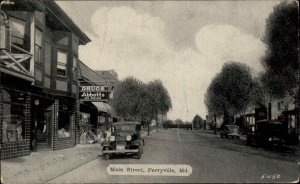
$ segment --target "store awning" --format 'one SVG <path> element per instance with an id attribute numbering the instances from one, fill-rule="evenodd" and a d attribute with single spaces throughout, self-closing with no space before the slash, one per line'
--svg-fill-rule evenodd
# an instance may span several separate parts
<path id="1" fill-rule="evenodd" d="M 112 110 L 109 104 L 102 102 L 91 102 L 97 107 L 98 111 L 109 113 L 113 112 L 112 111 Z"/>

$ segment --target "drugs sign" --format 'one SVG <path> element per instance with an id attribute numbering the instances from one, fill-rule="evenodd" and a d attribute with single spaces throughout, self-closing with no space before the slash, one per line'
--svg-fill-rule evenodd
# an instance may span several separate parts
<path id="1" fill-rule="evenodd" d="M 103 101 L 108 100 L 109 96 L 108 87 L 106 86 L 80 86 L 79 95 L 80 100 L 87 101 Z"/>

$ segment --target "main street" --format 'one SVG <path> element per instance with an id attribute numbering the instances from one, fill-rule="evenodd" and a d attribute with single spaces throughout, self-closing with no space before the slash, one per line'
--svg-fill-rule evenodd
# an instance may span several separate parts
<path id="1" fill-rule="evenodd" d="M 88 163 L 49 182 L 50 183 L 117 183 L 121 182 L 130 183 L 185 183 L 190 182 L 194 183 L 205 182 L 214 182 L 212 183 L 223 182 L 231 183 L 238 182 L 249 182 L 254 183 L 265 182 L 289 182 L 297 180 L 299 175 L 299 167 L 297 163 L 298 155 L 293 151 L 285 150 L 287 151 L 264 150 L 260 148 L 250 147 L 246 146 L 244 140 L 232 139 L 222 139 L 217 135 L 192 131 L 173 129 L 175 130 L 160 130 L 145 138 L 145 143 L 144 152 L 140 160 L 132 157 L 117 156 L 109 160 L 105 160 L 101 157 Z M 111 164 L 178 164 L 189 165 L 193 168 L 191 176 L 129 176 L 109 175 L 106 168 Z M 275 176 L 278 179 L 269 179 L 267 175 Z"/>

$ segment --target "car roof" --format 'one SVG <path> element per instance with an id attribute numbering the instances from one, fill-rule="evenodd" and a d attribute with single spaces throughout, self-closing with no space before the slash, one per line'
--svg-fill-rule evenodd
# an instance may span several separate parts
<path id="1" fill-rule="evenodd" d="M 112 124 L 114 125 L 139 125 L 142 123 L 138 122 L 130 121 L 127 121 L 123 122 L 118 122 Z"/>
<path id="2" fill-rule="evenodd" d="M 281 120 L 258 120 L 260 121 L 256 121 L 256 123 L 264 123 L 277 124 L 281 124 L 285 122 Z"/>
<path id="3" fill-rule="evenodd" d="M 238 125 L 226 125 L 224 126 L 231 127 L 238 127 Z"/>

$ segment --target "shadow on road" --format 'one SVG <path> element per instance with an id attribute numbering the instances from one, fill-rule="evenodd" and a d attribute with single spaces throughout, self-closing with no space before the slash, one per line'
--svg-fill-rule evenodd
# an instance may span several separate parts
<path id="1" fill-rule="evenodd" d="M 184 145 L 188 145 L 191 147 L 196 147 L 194 146 L 210 149 L 225 150 L 238 152 L 246 156 L 259 156 L 267 158 L 274 159 L 283 160 L 291 162 L 299 161 L 299 150 L 292 149 L 285 146 L 281 148 L 275 147 L 265 148 L 249 146 L 246 145 L 246 141 L 241 139 L 222 139 L 217 135 L 208 135 L 204 133 L 194 132 L 188 131 L 190 132 L 179 132 L 179 135 L 182 137 L 181 140 L 175 139 L 172 140 L 168 139 L 149 137 L 146 139 L 149 141 L 159 141 L 166 142 L 170 142 Z M 185 138 L 186 134 L 187 133 L 193 136 L 197 136 L 197 139 L 191 139 Z M 166 133 L 175 133 L 173 132 L 163 132 Z"/>

